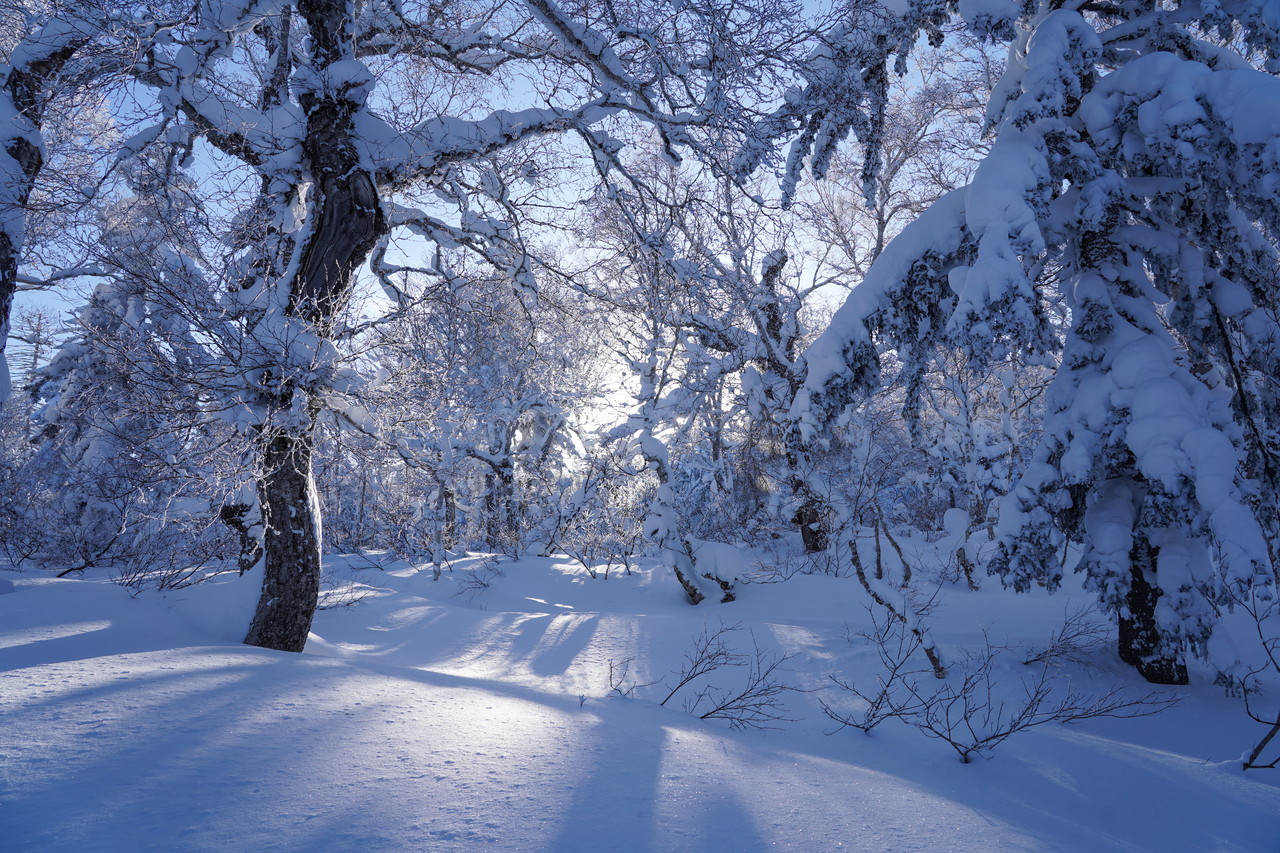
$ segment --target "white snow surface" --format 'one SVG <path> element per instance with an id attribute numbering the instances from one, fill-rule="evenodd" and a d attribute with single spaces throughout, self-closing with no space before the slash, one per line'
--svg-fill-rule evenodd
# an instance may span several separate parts
<path id="1" fill-rule="evenodd" d="M 856 680 L 874 677 L 875 650 L 845 637 L 870 625 L 858 581 L 815 575 L 741 586 L 735 604 L 688 606 L 672 577 L 646 569 L 592 580 L 564 559 L 501 561 L 491 577 L 471 558 L 433 582 L 431 572 L 373 557 L 328 559 L 329 578 L 351 578 L 365 599 L 318 613 L 306 653 L 288 654 L 239 645 L 257 578 L 137 595 L 101 579 L 74 580 L 5 572 L 13 592 L 0 596 L 0 850 L 17 851 L 803 851 L 1280 850 L 1280 771 L 1241 771 L 1240 756 L 1262 734 L 1234 701 L 1206 683 L 1181 689 L 1182 704 L 1156 717 L 1047 726 L 1013 737 L 987 759 L 962 765 L 947 746 L 891 720 L 867 736 L 851 729 L 833 735 L 818 702 L 843 702 L 827 675 Z M 630 673 L 642 683 L 676 670 L 694 635 L 720 621 L 740 624 L 736 645 L 792 654 L 787 679 L 806 690 L 787 699 L 792 721 L 773 731 L 734 731 L 722 721 L 696 719 L 656 688 L 638 689 L 631 699 L 610 695 L 609 662 L 632 658 Z M 947 587 L 931 631 L 945 655 L 980 640 L 984 627 L 995 642 L 1040 642 L 1085 595 L 1008 594 L 989 581 L 981 592 Z M 1095 670 L 1072 671 L 1077 684 L 1139 681 L 1106 651 Z M 467 594 L 468 566 L 490 585 Z M 1004 673 L 1016 684 L 1021 664 Z"/>

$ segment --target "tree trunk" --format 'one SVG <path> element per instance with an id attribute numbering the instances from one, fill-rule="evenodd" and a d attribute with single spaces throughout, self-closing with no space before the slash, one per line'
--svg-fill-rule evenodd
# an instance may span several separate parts
<path id="1" fill-rule="evenodd" d="M 453 550 L 457 544 L 457 501 L 454 489 L 450 486 L 441 484 L 441 497 L 443 509 L 442 514 L 442 530 L 441 543 L 446 550 Z"/>
<path id="2" fill-rule="evenodd" d="M 308 196 L 309 235 L 299 250 L 297 272 L 289 283 L 287 314 L 292 320 L 303 321 L 320 340 L 328 340 L 350 297 L 356 272 L 386 227 L 375 182 L 356 149 L 355 117 L 362 105 L 339 90 L 303 90 L 298 97 L 308 119 L 301 147 L 312 181 Z M 321 521 L 311 473 L 316 414 L 311 410 L 299 423 L 279 428 L 268 420 L 262 446 L 263 460 L 260 491 L 264 523 L 264 586 L 246 644 L 289 651 L 302 651 L 317 604 L 321 550 Z M 300 0 L 297 7 L 307 23 L 314 71 L 323 74 L 333 65 L 353 60 L 351 6 L 341 0 Z M 293 383 L 294 366 L 285 361 L 280 390 L 273 394 L 268 406 L 289 422 L 299 394 L 310 397 L 313 389 Z"/>
<path id="3" fill-rule="evenodd" d="M 48 78 L 57 74 L 78 48 L 87 41 L 87 37 L 76 38 L 19 68 L 11 68 L 0 86 L 0 103 L 11 116 L 0 136 L 3 153 L 18 169 L 8 168 L 8 180 L 0 183 L 0 210 L 4 210 L 4 219 L 0 226 L 0 405 L 9 398 L 11 387 L 6 351 L 10 330 L 11 315 L 26 228 L 26 210 L 34 184 L 44 165 L 40 134 L 46 103 Z"/>
<path id="4" fill-rule="evenodd" d="M 312 475 L 312 440 L 310 435 L 299 436 L 281 432 L 266 438 L 263 447 L 263 475 L 259 485 L 265 532 L 263 543 L 265 562 L 263 587 L 252 624 L 245 639 L 246 644 L 285 651 L 301 652 L 305 645 L 317 604 L 321 567 L 321 526 L 318 502 Z"/>
<path id="5" fill-rule="evenodd" d="M 492 472 L 486 472 L 484 479 L 484 522 L 483 527 L 486 547 L 493 551 L 498 550 L 499 526 L 498 520 L 500 515 L 499 511 L 497 491 L 497 476 Z"/>
<path id="6" fill-rule="evenodd" d="M 800 532 L 805 553 L 812 554 L 826 551 L 829 546 L 829 534 L 824 506 L 819 499 L 808 493 L 808 489 L 797 489 L 798 493 L 804 495 L 803 502 L 792 518 L 792 522 L 797 525 Z"/>
<path id="7" fill-rule="evenodd" d="M 793 496 L 800 504 L 790 521 L 798 527 L 806 555 L 827 551 L 830 543 L 830 530 L 827 505 L 813 488 L 802 472 L 808 465 L 807 452 L 800 443 L 798 430 L 792 428 L 783 433 L 783 439 L 786 444 L 786 459 L 789 471 L 788 477 Z"/>
<path id="8" fill-rule="evenodd" d="M 1185 661 L 1180 651 L 1169 649 L 1162 637 L 1156 619 L 1156 607 L 1162 592 L 1147 579 L 1155 576 L 1157 549 L 1139 535 L 1131 553 L 1130 588 L 1125 599 L 1129 616 L 1122 615 L 1119 622 L 1118 651 L 1122 660 L 1135 667 L 1148 682 L 1159 684 L 1182 685 L 1189 683 Z"/>

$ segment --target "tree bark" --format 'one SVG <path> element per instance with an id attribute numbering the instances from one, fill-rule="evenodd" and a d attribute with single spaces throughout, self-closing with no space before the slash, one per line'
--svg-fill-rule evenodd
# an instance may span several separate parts
<path id="1" fill-rule="evenodd" d="M 317 604 L 321 569 L 321 521 L 312 473 L 312 438 L 280 432 L 263 440 L 263 475 L 259 485 L 265 531 L 263 550 L 266 569 L 261 593 L 254 618 L 245 640 L 246 644 L 285 651 L 301 652 L 305 645 Z"/>
<path id="2" fill-rule="evenodd" d="M 4 211 L 4 222 L 0 229 L 0 405 L 8 399 L 11 385 L 6 351 L 10 328 L 12 307 L 25 234 L 27 205 L 36 180 L 44 165 L 44 156 L 40 146 L 42 124 L 48 98 L 47 83 L 88 39 L 87 35 L 71 40 L 21 67 L 11 68 L 0 85 L 0 99 L 9 101 L 15 117 L 0 135 L 3 156 L 13 161 L 17 171 L 8 168 L 12 179 L 0 183 L 0 210 Z"/>
<path id="3" fill-rule="evenodd" d="M 443 508 L 442 517 L 441 543 L 446 550 L 453 550 L 457 544 L 457 503 L 456 494 L 453 488 L 442 483 L 440 487 L 442 495 L 441 499 Z"/>
<path id="4" fill-rule="evenodd" d="M 819 553 L 827 550 L 829 546 L 829 535 L 825 507 L 819 499 L 808 493 L 808 488 L 794 488 L 797 494 L 803 497 L 803 501 L 791 520 L 799 529 L 805 553 L 810 554 Z"/>
<path id="5" fill-rule="evenodd" d="M 355 117 L 362 105 L 341 89 L 302 92 L 298 98 L 307 115 L 306 133 L 301 145 L 312 179 L 308 207 L 311 228 L 306 243 L 300 247 L 298 271 L 289 283 L 288 316 L 305 322 L 320 340 L 329 339 L 352 290 L 357 269 L 363 264 L 386 226 L 373 176 L 362 164 L 355 146 Z M 309 391 L 285 374 L 268 407 L 290 426 L 274 427 L 269 420 L 262 438 L 263 469 L 260 491 L 264 520 L 264 585 L 246 644 L 288 651 L 302 651 L 317 604 L 321 559 L 321 519 L 312 476 L 315 419 L 314 410 L 299 418 L 290 413 L 299 394 L 309 397 Z M 324 72 L 332 64 L 353 59 L 351 7 L 340 0 L 302 0 L 297 9 L 307 22 L 314 71 Z"/>
<path id="6" fill-rule="evenodd" d="M 518 512 L 515 502 L 514 470 L 510 459 L 504 459 L 501 463 L 494 465 L 492 472 L 486 475 L 485 514 L 485 533 L 487 547 L 494 551 L 501 551 L 507 547 L 517 548 L 520 534 Z"/>
<path id="7" fill-rule="evenodd" d="M 1122 614 L 1119 621 L 1118 652 L 1122 660 L 1135 667 L 1148 682 L 1158 684 L 1183 685 L 1188 683 L 1188 675 L 1184 658 L 1179 651 L 1170 649 L 1161 634 L 1156 618 L 1156 607 L 1162 591 L 1147 579 L 1155 576 L 1157 549 L 1140 536 L 1131 551 L 1130 588 L 1126 596 L 1128 616 Z"/>

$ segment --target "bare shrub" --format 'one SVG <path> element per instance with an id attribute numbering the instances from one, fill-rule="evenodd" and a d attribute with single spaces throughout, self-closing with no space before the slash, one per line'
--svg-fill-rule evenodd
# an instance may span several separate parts
<path id="1" fill-rule="evenodd" d="M 1073 662 L 1079 647 L 1061 637 L 1079 636 L 1089 623 L 1078 619 L 1070 631 L 1060 631 L 1046 649 L 1026 653 L 1022 648 L 994 645 L 985 636 L 982 648 L 963 651 L 945 681 L 928 678 L 932 671 L 920 665 L 917 654 L 923 649 L 921 636 L 908 628 L 903 621 L 887 614 L 873 619 L 874 631 L 857 635 L 873 642 L 882 665 L 873 687 L 830 676 L 838 687 L 853 694 L 863 706 L 860 712 L 850 713 L 823 703 L 823 711 L 842 728 L 852 727 L 868 733 L 883 720 L 896 718 L 951 747 L 965 764 L 976 755 L 989 757 L 994 749 L 1014 734 L 1049 723 L 1068 723 L 1099 717 L 1129 718 L 1153 715 L 1179 701 L 1167 692 L 1130 693 L 1118 684 L 1099 693 L 1080 689 L 1059 667 Z M 1017 688 L 1003 686 L 997 677 L 1000 671 L 1019 656 L 1034 672 L 1015 677 Z"/>
<path id="2" fill-rule="evenodd" d="M 321 578 L 317 610 L 327 610 L 353 606 L 373 594 L 374 590 L 367 586 L 333 571 L 324 571 Z"/>
<path id="3" fill-rule="evenodd" d="M 851 633 L 846 637 L 851 643 L 861 639 L 868 641 L 877 652 L 881 666 L 877 674 L 875 687 L 866 689 L 833 675 L 828 677 L 840 688 L 854 695 L 864 706 L 860 714 L 856 715 L 838 710 L 824 702 L 819 702 L 825 714 L 839 724 L 839 728 L 852 727 L 867 733 L 887 719 L 908 717 L 919 709 L 902 701 L 904 680 L 921 673 L 914 659 L 923 645 L 919 634 L 903 629 L 901 621 L 892 613 L 883 609 L 878 611 L 868 608 L 874 626 L 870 632 Z"/>
<path id="4" fill-rule="evenodd" d="M 1024 664 L 1049 663 L 1057 665 L 1068 663 L 1094 668 L 1097 654 L 1111 645 L 1110 626 L 1100 619 L 1101 615 L 1097 603 L 1092 603 L 1072 611 L 1067 615 L 1061 628 L 1052 634 L 1047 644 L 1042 647 L 1025 647 Z"/>
<path id="5" fill-rule="evenodd" d="M 146 589 L 165 590 L 180 589 L 206 581 L 220 573 L 228 564 L 227 555 L 233 551 L 231 540 L 223 526 L 197 516 L 149 519 L 147 527 L 136 533 L 129 545 L 129 556 L 114 563 L 111 580 L 136 592 Z M 60 577 L 86 567 L 78 566 L 60 572 Z"/>
<path id="6" fill-rule="evenodd" d="M 735 729 L 759 729 L 776 728 L 775 723 L 792 722 L 782 698 L 786 693 L 799 689 L 782 679 L 785 663 L 793 656 L 789 654 L 776 655 L 760 648 L 752 636 L 753 651 L 738 656 L 738 660 L 728 665 L 746 667 L 745 680 L 738 688 L 722 689 L 710 684 L 704 686 L 684 702 L 684 710 L 702 719 L 725 719 Z"/>
<path id="7" fill-rule="evenodd" d="M 836 577 L 850 577 L 849 564 L 839 556 L 836 548 L 813 553 L 798 551 L 789 542 L 782 543 L 770 542 L 756 548 L 760 555 L 750 561 L 745 574 L 741 579 L 744 583 L 756 584 L 777 583 L 785 581 L 797 575 L 824 575 Z"/>
<path id="8" fill-rule="evenodd" d="M 658 681 L 638 683 L 630 679 L 630 668 L 635 661 L 635 657 L 629 657 L 616 662 L 612 659 L 608 660 L 609 671 L 610 693 L 615 693 L 624 698 L 632 698 L 637 690 L 656 685 Z"/>
<path id="9" fill-rule="evenodd" d="M 491 587 L 494 581 L 505 576 L 495 557 L 485 557 L 478 564 L 461 570 L 455 596 L 468 595 L 473 598 L 486 591 Z"/>
<path id="10" fill-rule="evenodd" d="M 775 724 L 795 721 L 788 716 L 783 698 L 786 693 L 801 689 L 784 680 L 785 664 L 793 655 L 774 653 L 761 648 L 750 631 L 752 647 L 750 651 L 740 651 L 729 641 L 733 635 L 745 629 L 738 623 L 728 624 L 722 621 L 714 630 L 706 623 L 685 654 L 680 669 L 672 673 L 674 684 L 668 688 L 667 679 L 641 684 L 629 681 L 629 669 L 635 658 L 628 658 L 619 662 L 609 661 L 610 692 L 626 698 L 633 696 L 639 689 L 660 685 L 667 692 L 658 705 L 664 706 L 679 694 L 683 697 L 683 710 L 701 719 L 724 719 L 735 729 L 762 729 L 777 728 Z M 725 675 L 732 672 L 736 685 L 725 688 L 703 679 L 716 674 Z"/>
<path id="11" fill-rule="evenodd" d="M 1262 657 L 1259 662 L 1246 669 L 1243 675 L 1220 673 L 1216 682 L 1243 700 L 1245 713 L 1253 721 L 1266 727 L 1266 731 L 1250 750 L 1243 763 L 1243 769 L 1276 769 L 1280 764 L 1280 754 L 1268 764 L 1260 763 L 1263 752 L 1280 733 L 1280 705 L 1270 715 L 1258 709 L 1258 700 L 1263 692 L 1261 677 L 1265 672 L 1280 677 L 1280 599 L 1273 593 L 1264 597 L 1254 590 L 1246 596 L 1231 588 L 1229 592 L 1234 606 L 1247 614 L 1251 621 Z"/>

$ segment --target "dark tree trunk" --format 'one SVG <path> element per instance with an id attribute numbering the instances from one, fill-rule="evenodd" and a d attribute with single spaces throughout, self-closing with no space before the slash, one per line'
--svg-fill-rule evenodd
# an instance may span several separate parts
<path id="1" fill-rule="evenodd" d="M 486 544 L 491 550 L 500 551 L 507 546 L 518 547 L 520 534 L 521 509 L 516 499 L 515 491 L 514 468 L 510 459 L 505 459 L 497 464 L 490 462 L 493 471 L 485 476 L 486 491 L 484 501 L 485 514 L 484 525 Z"/>
<path id="2" fill-rule="evenodd" d="M 442 533 L 441 540 L 443 547 L 447 550 L 453 550 L 457 544 L 457 504 L 456 495 L 452 487 L 441 485 L 443 510 L 442 517 Z"/>
<path id="3" fill-rule="evenodd" d="M 262 590 L 253 621 L 245 640 L 246 644 L 285 651 L 301 652 L 305 645 L 317 604 L 321 567 L 321 525 L 312 473 L 312 447 L 311 438 L 279 433 L 263 442 L 263 473 L 260 490 L 265 532 L 263 543 L 266 570 Z"/>
<path id="4" fill-rule="evenodd" d="M 1118 652 L 1122 660 L 1135 667 L 1148 682 L 1159 684 L 1182 685 L 1188 683 L 1188 675 L 1183 655 L 1177 650 L 1171 650 L 1163 640 L 1156 619 L 1156 607 L 1162 592 L 1147 579 L 1155 574 L 1157 550 L 1143 539 L 1139 539 L 1131 552 L 1131 569 L 1130 588 L 1125 600 L 1130 615 L 1120 617 Z"/>
<path id="5" fill-rule="evenodd" d="M 77 39 L 22 68 L 11 68 L 0 84 L 0 100 L 8 100 L 15 116 L 0 133 L 0 142 L 6 154 L 16 162 L 20 173 L 0 188 L 0 206 L 7 221 L 0 229 L 0 404 L 7 400 L 10 390 L 9 370 L 5 353 L 9 335 L 13 299 L 17 289 L 17 277 L 22 255 L 26 210 L 35 181 L 44 166 L 44 156 L 38 143 L 46 105 L 48 80 L 59 72 L 65 64 L 88 39 Z"/>
<path id="6" fill-rule="evenodd" d="M 1151 581 L 1156 578 L 1157 550 L 1142 532 L 1137 532 L 1130 553 L 1130 587 L 1119 619 L 1118 653 L 1122 660 L 1135 667 L 1148 682 L 1159 684 L 1187 684 L 1189 679 L 1181 651 L 1170 648 L 1161 635 L 1155 612 L 1162 591 Z M 1111 206 L 1097 229 L 1083 234 L 1080 240 L 1080 266 L 1084 269 L 1101 269 L 1123 257 L 1112 237 L 1120 223 L 1119 207 Z"/>
<path id="7" fill-rule="evenodd" d="M 805 494 L 803 502 L 792 518 L 792 522 L 798 526 L 805 552 L 811 554 L 825 551 L 829 546 L 829 535 L 826 516 L 823 505 L 815 496 Z M 803 494 L 808 490 L 799 490 Z"/>
<path id="8" fill-rule="evenodd" d="M 484 514 L 483 525 L 485 546 L 491 550 L 497 550 L 500 533 L 500 526 L 498 520 L 500 516 L 498 504 L 497 488 L 497 476 L 491 472 L 484 475 Z"/>
<path id="9" fill-rule="evenodd" d="M 793 496 L 800 504 L 790 521 L 798 527 L 806 555 L 818 553 L 828 550 L 830 539 L 830 530 L 827 504 L 814 491 L 802 471 L 808 464 L 808 454 L 800 442 L 798 430 L 790 429 L 783 434 L 786 445 L 786 459 L 789 471 L 789 482 Z"/>
<path id="10" fill-rule="evenodd" d="M 309 237 L 299 250 L 298 272 L 290 283 L 288 310 L 291 317 L 305 321 L 320 339 L 328 339 L 350 296 L 356 271 L 363 264 L 386 226 L 373 177 L 363 165 L 355 146 L 355 116 L 361 107 L 341 91 L 303 91 L 298 98 L 307 115 L 306 133 L 301 145 L 313 183 L 308 195 Z M 266 427 L 269 433 L 263 436 L 263 474 L 260 491 L 264 522 L 264 586 L 246 644 L 289 651 L 302 651 L 317 604 L 321 550 L 321 522 L 311 474 L 315 424 L 313 411 L 298 424 L 283 428 Z M 307 22 L 314 71 L 323 73 L 330 65 L 353 58 L 351 8 L 339 0 L 302 0 L 297 9 Z M 282 414 L 292 408 L 298 394 L 309 394 L 286 376 L 269 406 Z"/>

